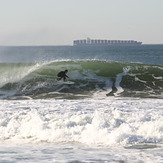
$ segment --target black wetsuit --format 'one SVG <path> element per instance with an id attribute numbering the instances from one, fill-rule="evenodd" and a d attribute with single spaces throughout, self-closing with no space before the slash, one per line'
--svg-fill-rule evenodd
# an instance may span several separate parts
<path id="1" fill-rule="evenodd" d="M 66 80 L 66 76 L 68 78 L 70 78 L 66 75 L 67 71 L 62 71 L 60 72 L 56 75 L 60 78 L 57 80 L 61 80 L 63 77 L 64 82 Z"/>

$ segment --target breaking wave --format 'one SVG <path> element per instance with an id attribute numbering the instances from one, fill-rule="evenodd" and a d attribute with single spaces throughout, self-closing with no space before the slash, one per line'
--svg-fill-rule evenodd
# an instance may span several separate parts
<path id="1" fill-rule="evenodd" d="M 101 94 L 105 96 L 141 97 L 156 98 L 163 98 L 163 66 L 150 65 L 135 63 L 129 63 L 113 62 L 94 60 L 80 60 L 76 61 L 69 60 L 65 61 L 58 61 L 43 63 L 0 63 L 0 75 L 1 79 L 0 84 L 0 99 L 12 99 L 31 98 L 35 99 L 56 98 L 64 98 L 71 99 L 88 97 L 95 96 L 101 96 Z M 69 69 L 68 75 L 70 79 L 75 84 L 69 84 L 62 82 L 58 82 L 57 77 L 58 72 L 65 69 Z"/>

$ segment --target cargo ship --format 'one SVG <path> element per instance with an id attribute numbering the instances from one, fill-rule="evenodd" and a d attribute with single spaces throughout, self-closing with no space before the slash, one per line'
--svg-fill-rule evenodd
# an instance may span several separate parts
<path id="1" fill-rule="evenodd" d="M 121 46 L 126 45 L 141 45 L 142 43 L 143 42 L 139 42 L 134 40 L 110 40 L 96 39 L 92 39 L 88 38 L 86 39 L 78 40 L 74 40 L 73 42 L 73 46 L 103 46 L 118 45 L 123 45 Z"/>

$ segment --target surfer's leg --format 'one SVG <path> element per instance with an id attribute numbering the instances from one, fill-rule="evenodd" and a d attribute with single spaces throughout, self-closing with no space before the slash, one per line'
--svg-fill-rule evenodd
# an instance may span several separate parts
<path id="1" fill-rule="evenodd" d="M 58 80 L 58 81 L 62 79 L 62 77 L 56 79 Z"/>

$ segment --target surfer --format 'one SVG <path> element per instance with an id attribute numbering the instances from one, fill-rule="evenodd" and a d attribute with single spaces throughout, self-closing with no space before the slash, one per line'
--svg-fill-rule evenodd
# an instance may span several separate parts
<path id="1" fill-rule="evenodd" d="M 56 75 L 60 78 L 58 80 L 64 79 L 62 80 L 66 81 L 66 78 L 70 78 L 65 74 L 69 71 L 67 70 L 63 71 L 61 71 Z"/>

